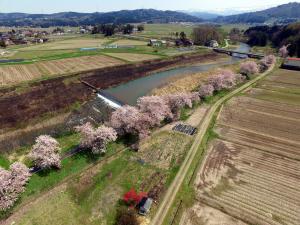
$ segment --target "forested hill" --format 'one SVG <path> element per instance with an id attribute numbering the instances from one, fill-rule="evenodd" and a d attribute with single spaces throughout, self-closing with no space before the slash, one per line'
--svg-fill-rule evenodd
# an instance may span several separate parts
<path id="1" fill-rule="evenodd" d="M 139 23 L 143 22 L 154 23 L 182 22 L 201 22 L 202 20 L 194 16 L 189 15 L 181 12 L 171 11 L 163 11 L 151 9 L 139 9 L 137 10 L 125 10 L 113 12 L 101 13 L 86 13 L 66 12 L 51 14 L 36 14 L 14 13 L 0 13 L 0 22 L 1 26 L 39 26 L 43 27 L 56 26 L 72 26 L 89 25 L 93 25 L 101 23 Z"/>
<path id="2" fill-rule="evenodd" d="M 299 3 L 293 2 L 295 3 L 290 3 L 271 8 L 261 11 L 246 13 L 235 15 L 222 17 L 218 17 L 215 21 L 217 22 L 234 23 L 263 23 L 268 21 L 277 22 L 286 22 L 286 23 L 295 21 L 300 19 L 300 3 Z"/>

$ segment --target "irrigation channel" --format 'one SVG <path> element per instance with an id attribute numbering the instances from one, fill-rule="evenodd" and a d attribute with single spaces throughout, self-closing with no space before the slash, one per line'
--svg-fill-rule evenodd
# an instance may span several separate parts
<path id="1" fill-rule="evenodd" d="M 166 71 L 154 73 L 151 75 L 144 77 L 125 83 L 119 85 L 105 90 L 103 91 L 106 92 L 110 95 L 123 102 L 131 105 L 135 105 L 138 98 L 146 95 L 154 89 L 164 85 L 168 83 L 170 79 L 175 77 L 184 76 L 199 72 L 204 72 L 209 70 L 215 68 L 226 65 L 230 65 L 235 63 L 241 59 L 241 56 L 237 56 L 233 55 L 228 61 L 215 63 L 205 64 L 195 64 L 168 70 Z M 243 52 L 247 53 L 250 51 L 250 47 L 244 43 L 240 43 L 239 47 L 235 50 L 239 52 Z"/>

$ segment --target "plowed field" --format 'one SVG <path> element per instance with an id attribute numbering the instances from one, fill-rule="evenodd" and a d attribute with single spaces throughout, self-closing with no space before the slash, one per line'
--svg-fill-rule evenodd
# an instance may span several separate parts
<path id="1" fill-rule="evenodd" d="M 16 84 L 21 82 L 39 79 L 46 77 L 52 77 L 60 75 L 65 74 L 95 69 L 117 65 L 123 64 L 123 61 L 113 58 L 106 56 L 84 56 L 82 57 L 70 58 L 58 60 L 47 61 L 43 61 L 31 64 L 15 65 L 0 66 L 0 86 Z"/>
<path id="2" fill-rule="evenodd" d="M 300 76 L 299 72 L 283 70 L 278 70 L 242 96 L 236 97 L 228 102 L 223 108 L 218 119 L 215 129 L 220 137 L 212 143 L 205 161 L 197 175 L 195 183 L 197 192 L 196 197 L 197 201 L 221 211 L 231 217 L 239 219 L 249 224 L 266 225 L 293 225 L 300 224 L 300 123 Z"/>

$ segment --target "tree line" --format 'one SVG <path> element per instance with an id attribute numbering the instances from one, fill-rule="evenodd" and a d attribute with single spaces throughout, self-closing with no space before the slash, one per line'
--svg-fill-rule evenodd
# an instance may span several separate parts
<path id="1" fill-rule="evenodd" d="M 252 46 L 265 46 L 269 44 L 276 48 L 280 48 L 282 46 L 287 46 L 290 55 L 300 57 L 300 22 L 282 26 L 271 26 L 273 27 L 265 26 L 260 26 L 252 27 L 245 31 L 245 35 L 247 36 L 248 40 L 248 44 Z"/>
<path id="2" fill-rule="evenodd" d="M 218 41 L 218 43 L 220 43 L 224 41 L 225 35 L 222 31 L 218 26 L 206 25 L 202 25 L 194 28 L 192 34 L 192 38 L 194 42 L 194 44 L 199 45 L 207 45 L 209 41 L 214 40 Z"/>
<path id="3" fill-rule="evenodd" d="M 100 33 L 105 35 L 106 36 L 111 36 L 115 34 L 116 33 L 120 32 L 124 34 L 129 34 L 133 33 L 135 26 L 131 24 L 100 24 L 95 26 L 94 26 L 92 30 L 92 34 L 98 34 Z M 136 28 L 138 32 L 142 32 L 145 29 L 143 24 L 141 24 L 136 26 Z"/>

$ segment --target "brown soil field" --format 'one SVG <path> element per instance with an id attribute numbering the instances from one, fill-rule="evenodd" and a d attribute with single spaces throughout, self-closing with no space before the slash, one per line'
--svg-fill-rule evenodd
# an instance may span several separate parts
<path id="1" fill-rule="evenodd" d="M 225 104 L 221 111 L 217 120 L 215 130 L 220 137 L 211 143 L 204 161 L 195 178 L 196 196 L 196 202 L 193 209 L 199 204 L 211 207 L 248 224 L 267 225 L 294 225 L 299 224 L 300 203 L 299 205 L 300 194 L 300 106 L 296 103 L 300 102 L 300 94 L 287 91 L 292 84 L 295 90 L 300 89 L 300 75 L 294 71 L 278 70 L 259 83 L 255 88 L 249 90 L 241 96 L 237 96 Z M 197 212 L 201 216 L 202 207 L 191 213 L 192 208 L 184 212 L 188 222 Z M 286 99 L 279 96 L 286 95 Z M 208 220 L 212 220 L 213 213 Z M 201 224 L 210 224 L 205 222 Z"/>
<path id="2" fill-rule="evenodd" d="M 138 62 L 143 61 L 157 59 L 161 57 L 157 55 L 145 54 L 127 53 L 106 53 L 106 55 L 110 56 L 124 60 L 131 62 Z"/>
<path id="3" fill-rule="evenodd" d="M 262 148 L 265 150 L 273 151 L 289 157 L 300 159 L 300 107 L 292 105 L 282 104 L 253 99 L 245 97 L 239 97 L 229 102 L 227 106 L 223 108 L 222 115 L 218 123 L 218 129 L 221 135 L 227 140 L 250 145 Z M 242 113 L 237 109 L 243 108 Z M 285 149 L 285 147 L 290 145 L 292 147 Z"/>
<path id="4" fill-rule="evenodd" d="M 114 44 L 122 46 L 146 46 L 147 44 L 148 43 L 144 41 L 132 40 L 126 39 L 123 39 L 119 40 L 115 42 L 111 43 Z"/>
<path id="5" fill-rule="evenodd" d="M 63 112 L 69 112 L 72 105 L 85 102 L 92 99 L 94 95 L 91 89 L 80 83 L 79 79 L 82 79 L 99 88 L 104 89 L 112 86 L 148 75 L 155 71 L 195 62 L 204 62 L 207 60 L 217 59 L 220 55 L 213 53 L 195 54 L 179 56 L 169 59 L 161 59 L 132 64 L 123 65 L 81 72 L 62 77 L 54 78 L 20 86 L 10 87 L 0 89 L 0 129 L 3 134 L 12 130 L 19 129 L 23 129 L 28 125 L 32 126 L 40 118 L 49 114 L 55 114 Z"/>
<path id="6" fill-rule="evenodd" d="M 0 87 L 6 85 L 10 85 L 32 80 L 52 77 L 57 76 L 64 74 L 73 73 L 88 70 L 95 69 L 112 66 L 123 64 L 124 62 L 111 57 L 103 56 L 97 55 L 99 56 L 87 56 L 57 60 L 45 61 L 34 63 L 33 64 L 15 65 L 0 66 Z"/>
<path id="7" fill-rule="evenodd" d="M 295 225 L 299 220 L 298 213 L 300 209 L 299 203 L 300 193 L 300 178 L 299 173 L 300 165 L 298 161 L 281 157 L 275 154 L 269 153 L 229 142 L 218 140 L 215 143 L 208 160 L 201 174 L 197 174 L 201 177 L 201 182 L 196 184 L 198 189 L 197 199 L 232 216 L 239 218 L 251 224 L 270 224 L 275 225 L 284 224 Z M 214 180 L 213 186 L 211 176 L 215 177 L 218 171 L 220 171 L 220 178 Z M 226 173 L 222 172 L 226 167 Z"/>
<path id="8" fill-rule="evenodd" d="M 249 95 L 254 98 L 268 101 L 281 103 L 286 104 L 286 103 L 295 105 L 300 106 L 299 95 L 300 94 L 288 93 L 284 91 L 277 91 L 260 88 L 253 88 L 249 94 Z"/>
<path id="9" fill-rule="evenodd" d="M 203 204 L 198 204 L 196 205 L 195 205 L 185 213 L 184 214 L 181 219 L 179 225 L 247 225 L 247 224 L 236 219 L 218 210 Z"/>

